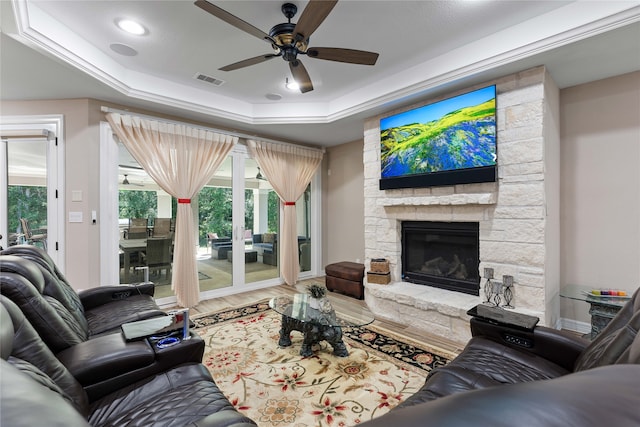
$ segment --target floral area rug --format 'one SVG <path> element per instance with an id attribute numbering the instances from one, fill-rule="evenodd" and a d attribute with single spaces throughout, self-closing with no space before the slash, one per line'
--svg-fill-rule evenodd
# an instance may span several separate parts
<path id="1" fill-rule="evenodd" d="M 349 357 L 334 356 L 330 345 L 323 341 L 314 347 L 314 355 L 306 358 L 299 355 L 302 333 L 291 332 L 292 346 L 279 349 L 278 342 L 281 317 L 270 309 L 266 301 L 255 304 L 223 311 L 193 319 L 198 333 L 204 338 L 206 347 L 203 362 L 208 368 L 218 386 L 235 407 L 262 427 L 275 426 L 298 427 L 321 426 L 353 426 L 385 413 L 422 387 L 429 370 L 445 364 L 455 355 L 439 356 L 418 343 L 391 336 L 389 331 L 380 330 L 371 325 L 366 327 L 343 329 L 344 341 L 349 351 Z"/>

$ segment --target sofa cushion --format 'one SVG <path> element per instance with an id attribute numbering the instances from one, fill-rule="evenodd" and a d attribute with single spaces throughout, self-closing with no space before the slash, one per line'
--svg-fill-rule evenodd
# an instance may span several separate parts
<path id="1" fill-rule="evenodd" d="M 274 243 L 276 236 L 274 233 L 266 233 L 262 235 L 262 243 Z"/>
<path id="2" fill-rule="evenodd" d="M 202 364 L 190 364 L 181 366 L 147 380 L 132 385 L 105 397 L 92 404 L 89 420 L 90 425 L 128 426 L 173 425 L 179 426 L 195 425 L 198 420 L 220 411 L 232 411 L 236 422 L 243 421 L 250 423 L 249 419 L 236 412 L 233 407 L 217 387 Z"/>

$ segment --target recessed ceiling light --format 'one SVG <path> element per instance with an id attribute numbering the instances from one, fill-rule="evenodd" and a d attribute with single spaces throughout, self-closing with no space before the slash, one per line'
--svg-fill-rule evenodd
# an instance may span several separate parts
<path id="1" fill-rule="evenodd" d="M 143 35 L 147 33 L 147 31 L 145 27 L 139 23 L 135 21 L 128 19 L 119 19 L 115 22 L 117 26 L 124 31 L 136 35 Z"/>
<path id="2" fill-rule="evenodd" d="M 287 78 L 286 77 L 285 87 L 289 90 L 293 91 L 297 91 L 300 89 L 299 85 L 296 81 L 292 79 L 291 81 Z"/>

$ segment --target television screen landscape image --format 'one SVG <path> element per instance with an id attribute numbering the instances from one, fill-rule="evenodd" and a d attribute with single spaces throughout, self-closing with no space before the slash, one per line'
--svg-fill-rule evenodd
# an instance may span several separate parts
<path id="1" fill-rule="evenodd" d="M 382 119 L 380 123 L 381 151 L 381 189 L 414 187 L 495 181 L 496 154 L 496 86 L 490 86 Z"/>

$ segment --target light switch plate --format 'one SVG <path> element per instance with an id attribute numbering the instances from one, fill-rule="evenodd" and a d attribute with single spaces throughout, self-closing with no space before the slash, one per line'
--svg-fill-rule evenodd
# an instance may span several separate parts
<path id="1" fill-rule="evenodd" d="M 83 221 L 83 213 L 81 212 L 71 212 L 70 210 L 69 215 L 69 222 L 72 223 L 82 223 Z"/>

